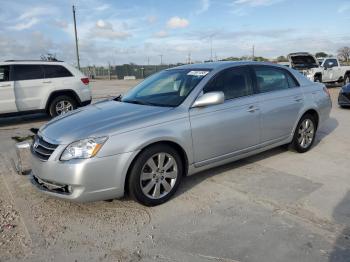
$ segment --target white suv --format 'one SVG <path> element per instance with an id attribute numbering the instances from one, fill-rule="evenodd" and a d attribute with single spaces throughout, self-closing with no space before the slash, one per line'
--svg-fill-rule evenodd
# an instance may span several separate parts
<path id="1" fill-rule="evenodd" d="M 63 62 L 57 61 L 53 62 L 49 61 L 21 61 L 9 60 L 4 62 L 0 62 L 0 114 L 4 114 L 22 112 L 45 111 L 52 117 L 63 114 L 78 107 L 90 104 L 92 99 L 91 92 L 89 85 L 89 79 L 85 76 L 77 69 Z"/>

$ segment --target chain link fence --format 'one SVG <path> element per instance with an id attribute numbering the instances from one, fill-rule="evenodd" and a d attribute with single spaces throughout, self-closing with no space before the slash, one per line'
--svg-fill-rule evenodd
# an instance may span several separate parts
<path id="1" fill-rule="evenodd" d="M 156 65 L 143 65 L 127 64 L 123 64 L 125 65 L 111 66 L 104 67 L 98 66 L 100 67 L 94 66 L 82 67 L 81 70 L 85 75 L 92 79 L 120 79 L 129 78 L 142 79 L 147 77 L 157 72 L 170 68 L 181 65 L 183 64 Z"/>

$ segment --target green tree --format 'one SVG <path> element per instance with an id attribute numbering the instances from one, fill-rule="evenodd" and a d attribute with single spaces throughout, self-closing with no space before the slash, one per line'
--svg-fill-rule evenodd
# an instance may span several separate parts
<path id="1" fill-rule="evenodd" d="M 319 52 L 314 55 L 318 58 L 325 58 L 329 56 L 327 53 L 323 52 Z"/>
<path id="2" fill-rule="evenodd" d="M 276 60 L 278 61 L 276 62 L 288 62 L 288 59 L 284 56 L 280 56 L 279 57 L 278 56 Z"/>

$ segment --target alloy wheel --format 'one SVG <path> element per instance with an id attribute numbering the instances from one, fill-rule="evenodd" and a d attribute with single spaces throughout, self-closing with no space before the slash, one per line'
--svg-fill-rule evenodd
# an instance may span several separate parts
<path id="1" fill-rule="evenodd" d="M 300 124 L 298 132 L 298 142 L 301 147 L 305 149 L 309 147 L 312 143 L 314 138 L 315 129 L 314 126 L 313 121 L 307 118 L 308 119 L 304 119 L 302 123 Z"/>
<path id="2" fill-rule="evenodd" d="M 167 153 L 162 152 L 156 154 L 149 158 L 142 168 L 140 178 L 140 183 L 142 191 L 146 196 L 152 199 L 159 199 L 165 196 L 172 191 L 175 185 L 178 175 L 178 169 L 177 164 L 175 160 L 171 155 Z"/>
<path id="3" fill-rule="evenodd" d="M 72 104 L 69 101 L 63 100 L 61 101 L 60 101 L 56 104 L 55 108 L 57 115 L 61 115 L 73 110 L 74 109 Z"/>

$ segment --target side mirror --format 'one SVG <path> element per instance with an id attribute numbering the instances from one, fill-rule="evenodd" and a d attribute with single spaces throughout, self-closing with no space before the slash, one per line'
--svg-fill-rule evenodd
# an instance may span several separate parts
<path id="1" fill-rule="evenodd" d="M 204 94 L 196 99 L 196 100 L 192 106 L 192 108 L 199 107 L 203 107 L 211 105 L 215 105 L 224 103 L 225 99 L 224 93 L 220 91 L 221 92 L 209 92 Z"/>

